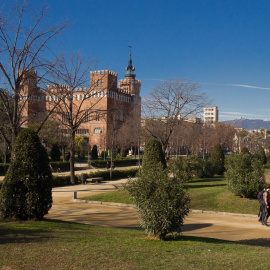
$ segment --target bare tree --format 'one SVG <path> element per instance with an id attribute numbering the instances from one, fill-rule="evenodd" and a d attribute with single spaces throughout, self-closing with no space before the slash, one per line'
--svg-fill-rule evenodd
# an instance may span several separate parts
<path id="1" fill-rule="evenodd" d="M 88 84 L 89 80 L 89 72 L 95 65 L 94 61 L 88 62 L 78 54 L 73 54 L 67 58 L 64 54 L 59 57 L 57 66 L 53 69 L 51 74 L 54 82 L 54 85 L 49 86 L 47 97 L 49 106 L 48 110 L 51 111 L 53 110 L 53 114 L 61 124 L 61 129 L 66 130 L 66 134 L 69 139 L 70 163 L 70 171 L 71 183 L 75 185 L 75 149 L 74 140 L 77 130 L 84 122 L 88 122 L 96 119 L 96 117 L 105 117 L 106 109 L 103 110 L 101 106 L 95 106 L 102 100 L 102 96 L 105 96 L 101 87 L 97 87 L 97 83 L 92 84 L 91 86 Z"/>
<path id="2" fill-rule="evenodd" d="M 68 25 L 68 20 L 60 22 L 58 25 L 52 25 L 48 23 L 48 9 L 44 6 L 38 9 L 33 9 L 25 3 L 27 1 L 14 1 L 11 9 L 6 9 L 6 5 L 2 7 L 0 15 L 0 80 L 1 88 L 6 90 L 0 92 L 0 99 L 3 104 L 4 112 L 7 116 L 9 127 L 11 131 L 11 136 L 8 136 L 5 129 L 0 126 L 0 134 L 11 149 L 23 123 L 22 115 L 27 99 L 21 102 L 22 98 L 21 88 L 24 83 L 29 83 L 29 77 L 34 71 L 38 73 L 37 83 L 45 78 L 49 70 L 54 63 L 50 56 L 54 54 L 49 49 L 55 37 L 63 31 Z"/>
<path id="3" fill-rule="evenodd" d="M 135 104 L 131 107 L 130 106 L 129 110 L 125 110 L 126 113 L 124 119 L 124 123 L 120 128 L 118 133 L 118 137 L 119 143 L 121 147 L 133 149 L 134 147 L 134 151 L 135 159 L 138 153 L 138 163 L 140 167 L 140 149 L 142 137 L 141 118 L 141 108 L 140 103 Z"/>
<path id="4" fill-rule="evenodd" d="M 235 141 L 236 129 L 232 126 L 234 125 L 229 125 L 221 123 L 217 123 L 213 128 L 212 133 L 209 139 L 210 139 L 212 143 L 212 147 L 210 148 L 213 148 L 215 144 L 220 144 L 223 149 L 225 150 L 232 151 L 234 147 Z"/>
<path id="5" fill-rule="evenodd" d="M 180 119 L 190 116 L 194 116 L 201 111 L 203 107 L 207 104 L 207 98 L 205 93 L 200 93 L 198 83 L 177 79 L 175 80 L 168 80 L 162 81 L 155 86 L 150 93 L 149 97 L 143 102 L 143 109 L 146 119 L 147 119 L 145 127 L 151 136 L 159 140 L 162 144 L 164 153 L 166 151 L 170 137 L 173 131 L 178 124 Z"/>

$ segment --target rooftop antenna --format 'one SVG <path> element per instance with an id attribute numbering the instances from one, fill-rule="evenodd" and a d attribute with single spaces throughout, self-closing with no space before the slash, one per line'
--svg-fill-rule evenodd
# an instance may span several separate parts
<path id="1" fill-rule="evenodd" d="M 127 46 L 130 48 L 130 60 L 131 58 L 131 52 L 132 46 L 131 45 Z"/>

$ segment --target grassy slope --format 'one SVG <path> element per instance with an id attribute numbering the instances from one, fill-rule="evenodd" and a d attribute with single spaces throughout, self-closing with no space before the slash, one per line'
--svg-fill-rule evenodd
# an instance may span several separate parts
<path id="1" fill-rule="evenodd" d="M 211 239 L 184 236 L 174 241 L 167 241 L 163 242 L 149 239 L 143 231 L 125 229 L 103 228 L 86 225 L 46 220 L 42 222 L 14 222 L 0 221 L 0 268 L 7 269 L 214 269 L 259 269 L 264 269 L 268 267 L 268 261 L 260 258 L 267 258 L 269 251 L 269 247 L 255 246 Z M 212 179 L 194 179 L 190 184 L 189 192 L 192 199 L 191 209 L 213 210 L 256 214 L 258 209 L 258 202 L 254 200 L 241 199 L 231 194 L 227 189 L 225 179 L 221 177 L 216 177 Z M 116 191 L 90 197 L 94 200 L 101 200 L 131 203 L 126 191 Z"/>
<path id="2" fill-rule="evenodd" d="M 235 196 L 227 189 L 227 182 L 225 178 L 216 176 L 216 177 L 208 179 L 204 179 L 194 178 L 189 184 L 189 192 L 191 199 L 191 203 L 190 208 L 195 209 L 215 211 L 238 213 L 251 214 L 257 214 L 259 205 L 257 199 L 246 199 Z M 83 198 L 83 199 L 112 202 L 132 203 L 128 195 L 127 191 L 112 191 L 110 192 Z"/>
<path id="3" fill-rule="evenodd" d="M 257 269 L 259 264 L 261 270 L 268 267 L 268 260 L 263 258 L 268 258 L 269 248 L 258 246 L 254 246 L 212 239 L 192 237 L 184 237 L 171 241 L 159 241 L 147 238 L 143 231 L 111 228 L 103 228 L 86 225 L 63 222 L 51 221 L 47 220 L 42 222 L 0 222 L 0 269 L 7 269 Z"/>

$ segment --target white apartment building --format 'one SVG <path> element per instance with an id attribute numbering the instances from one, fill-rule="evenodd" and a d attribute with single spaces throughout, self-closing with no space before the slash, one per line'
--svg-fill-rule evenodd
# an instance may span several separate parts
<path id="1" fill-rule="evenodd" d="M 204 111 L 203 113 L 204 119 L 204 123 L 214 123 L 218 122 L 218 107 L 216 106 L 206 106 L 208 107 L 204 107 Z"/>

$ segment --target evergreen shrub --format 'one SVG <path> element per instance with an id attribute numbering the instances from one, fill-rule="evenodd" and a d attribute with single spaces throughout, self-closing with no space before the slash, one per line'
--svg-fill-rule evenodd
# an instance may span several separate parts
<path id="1" fill-rule="evenodd" d="M 104 159 L 104 155 L 105 155 L 105 159 L 106 159 L 108 155 L 106 151 L 102 151 L 100 155 L 100 158 L 103 159 Z"/>
<path id="2" fill-rule="evenodd" d="M 218 175 L 223 175 L 225 169 L 224 165 L 225 161 L 224 153 L 222 148 L 219 144 L 215 144 L 213 148 L 211 153 L 211 157 L 210 160 L 214 168 L 214 173 L 216 173 Z"/>
<path id="3" fill-rule="evenodd" d="M 267 159 L 267 163 L 270 162 L 270 152 L 267 152 L 266 155 Z"/>
<path id="4" fill-rule="evenodd" d="M 159 166 L 160 165 L 163 167 L 161 168 L 166 168 L 166 162 L 162 148 L 161 143 L 157 140 L 153 139 L 153 140 L 148 141 L 145 147 L 145 149 L 142 162 L 142 170 L 147 170 L 155 168 Z"/>
<path id="5" fill-rule="evenodd" d="M 91 156 L 92 154 L 92 160 L 94 160 L 98 159 L 98 150 L 96 145 L 94 145 L 92 149 Z"/>
<path id="6" fill-rule="evenodd" d="M 258 150 L 258 154 L 257 152 L 259 160 L 263 163 L 261 164 L 267 164 L 267 158 L 263 147 L 261 145 Z"/>
<path id="7" fill-rule="evenodd" d="M 123 158 L 127 157 L 128 151 L 129 150 L 125 148 L 121 148 L 120 155 L 121 158 Z"/>
<path id="8" fill-rule="evenodd" d="M 214 176 L 215 170 L 213 165 L 209 158 L 202 159 L 204 158 L 200 157 L 193 157 L 191 159 L 193 163 L 193 167 L 194 175 L 199 178 L 211 178 Z"/>
<path id="9" fill-rule="evenodd" d="M 241 150 L 241 154 L 250 154 L 249 149 L 248 151 L 247 147 L 243 147 Z"/>
<path id="10" fill-rule="evenodd" d="M 1 163 L 0 164 L 0 175 L 3 176 L 5 175 L 8 169 L 10 164 L 5 163 L 7 164 Z"/>
<path id="11" fill-rule="evenodd" d="M 52 205 L 52 174 L 49 165 L 49 161 L 47 153 L 45 149 L 42 145 L 36 133 L 28 129 L 20 131 L 13 148 L 13 156 L 8 170 L 5 176 L 0 193 L 0 212 L 5 219 L 7 217 L 25 220 L 29 219 L 42 220 L 44 215 L 47 214 Z"/>
<path id="12" fill-rule="evenodd" d="M 190 201 L 185 189 L 185 184 L 188 177 L 179 178 L 180 175 L 186 175 L 186 172 L 180 172 L 181 170 L 172 173 L 172 169 L 165 169 L 160 162 L 159 165 L 142 171 L 135 180 L 129 180 L 123 187 L 128 190 L 130 196 L 138 210 L 139 220 L 141 227 L 146 230 L 147 233 L 164 241 L 168 233 L 181 232 L 181 227 L 183 224 L 184 217 L 188 214 L 189 210 L 188 206 Z M 177 166 L 175 163 L 172 167 Z"/>
<path id="13" fill-rule="evenodd" d="M 265 185 L 265 182 L 263 165 L 258 159 L 249 154 L 239 154 L 227 158 L 225 165 L 226 169 L 225 176 L 228 181 L 228 186 L 232 193 L 247 198 L 256 198 L 259 191 L 263 189 Z"/>
<path id="14" fill-rule="evenodd" d="M 58 145 L 57 144 L 53 144 L 51 151 L 51 159 L 55 161 L 59 161 L 61 156 L 61 153 Z"/>

